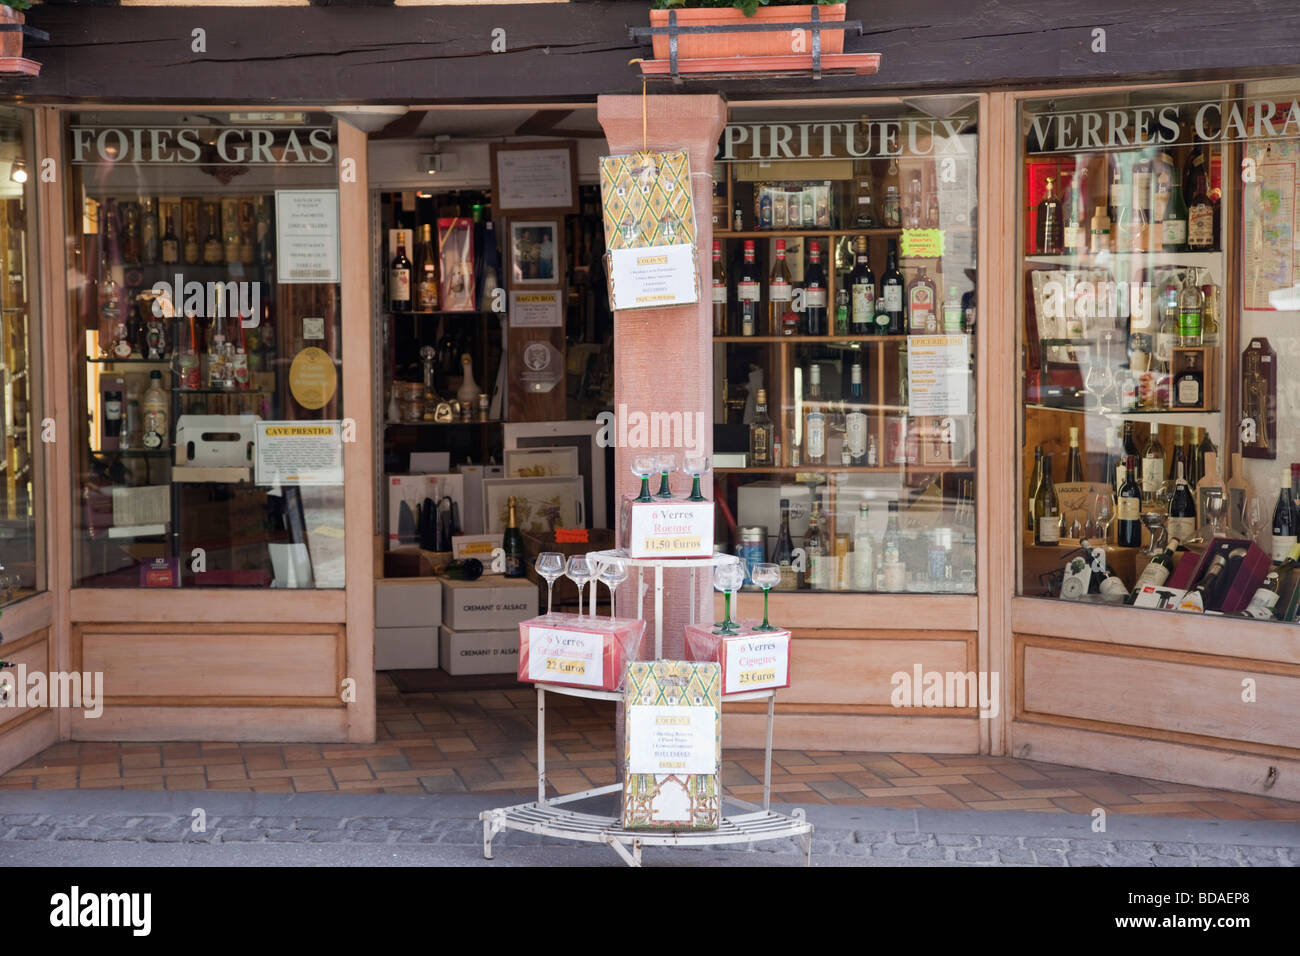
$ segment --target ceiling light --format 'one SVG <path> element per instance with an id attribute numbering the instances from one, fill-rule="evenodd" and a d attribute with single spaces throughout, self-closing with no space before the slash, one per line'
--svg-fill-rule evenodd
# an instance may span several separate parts
<path id="1" fill-rule="evenodd" d="M 20 158 L 13 161 L 10 173 L 10 178 L 13 182 L 21 184 L 25 183 L 28 179 L 28 174 L 24 160 Z"/>

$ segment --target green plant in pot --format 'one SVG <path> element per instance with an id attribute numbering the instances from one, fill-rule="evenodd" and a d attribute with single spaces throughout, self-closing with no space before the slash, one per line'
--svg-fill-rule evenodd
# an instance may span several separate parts
<path id="1" fill-rule="evenodd" d="M 819 8 L 820 20 L 829 23 L 845 21 L 845 3 L 828 0 L 651 0 L 650 20 L 653 27 L 670 26 L 670 14 L 675 14 L 677 26 L 694 28 L 724 26 L 734 27 L 757 22 L 765 24 L 806 23 L 811 20 L 813 7 Z M 688 59 L 751 57 L 772 57 L 810 54 L 812 50 L 811 30 L 786 30 L 683 33 L 678 36 L 678 57 Z M 843 51 L 844 30 L 829 29 L 821 32 L 822 53 L 837 54 Z M 666 33 L 652 36 L 655 59 L 669 58 L 669 37 Z"/>

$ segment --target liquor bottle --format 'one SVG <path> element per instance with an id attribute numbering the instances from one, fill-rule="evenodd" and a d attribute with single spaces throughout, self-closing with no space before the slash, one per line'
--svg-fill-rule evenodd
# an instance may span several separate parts
<path id="1" fill-rule="evenodd" d="M 1141 476 L 1142 480 L 1142 498 L 1144 502 L 1156 502 L 1162 492 L 1166 474 L 1166 464 L 1165 449 L 1159 438 L 1159 424 L 1153 421 L 1150 426 L 1150 435 L 1143 453 Z"/>
<path id="2" fill-rule="evenodd" d="M 830 564 L 819 500 L 814 500 L 809 521 L 809 530 L 804 542 L 804 549 L 806 553 L 806 574 L 805 578 L 808 588 L 815 590 L 829 590 L 831 583 Z"/>
<path id="3" fill-rule="evenodd" d="M 159 251 L 158 217 L 154 198 L 147 198 L 142 201 L 141 218 L 141 261 L 145 264 L 153 264 L 158 261 Z"/>
<path id="4" fill-rule="evenodd" d="M 1175 376 L 1172 383 L 1172 405 L 1176 408 L 1198 408 L 1203 404 L 1204 386 L 1203 372 L 1200 367 L 1200 352 L 1187 352 L 1184 358 L 1186 364 Z"/>
<path id="5" fill-rule="evenodd" d="M 1081 482 L 1085 481 L 1084 472 L 1079 443 L 1079 427 L 1069 427 L 1069 446 L 1065 483 Z"/>
<path id="6" fill-rule="evenodd" d="M 1045 193 L 1037 207 L 1036 236 L 1036 250 L 1038 254 L 1049 255 L 1057 255 L 1064 252 L 1062 211 L 1060 201 L 1055 194 L 1055 178 L 1050 176 L 1046 178 Z"/>
<path id="7" fill-rule="evenodd" d="M 878 447 L 876 438 L 873 434 L 869 436 L 866 462 L 867 466 L 873 468 L 878 466 Z"/>
<path id="8" fill-rule="evenodd" d="M 1036 505 L 1043 481 L 1044 458 L 1042 446 L 1038 444 L 1035 448 L 1035 462 L 1033 471 L 1031 475 L 1027 500 L 1027 518 L 1028 530 L 1032 532 L 1036 531 L 1037 525 L 1036 520 L 1037 516 Z"/>
<path id="9" fill-rule="evenodd" d="M 807 399 L 812 402 L 820 402 L 824 397 L 821 382 L 821 364 L 815 361 L 809 363 L 806 378 L 808 384 Z"/>
<path id="10" fill-rule="evenodd" d="M 847 336 L 850 331 L 850 295 L 849 290 L 841 286 L 836 293 L 834 334 L 838 336 Z M 859 334 L 869 334 L 869 326 L 867 331 Z"/>
<path id="11" fill-rule="evenodd" d="M 785 314 L 789 310 L 792 297 L 792 283 L 791 276 L 786 260 L 786 245 L 784 239 L 777 239 L 775 243 L 776 247 L 776 258 L 768 280 L 768 326 L 766 335 L 782 335 L 782 321 Z"/>
<path id="12" fill-rule="evenodd" d="M 162 387 L 160 370 L 155 369 L 150 372 L 150 384 L 141 401 L 142 424 L 143 428 L 142 443 L 146 449 L 160 449 L 166 446 L 168 431 L 168 396 Z"/>
<path id="13" fill-rule="evenodd" d="M 813 336 L 823 336 L 829 333 L 827 321 L 827 299 L 826 276 L 821 263 L 821 248 L 818 240 L 811 240 L 809 244 L 809 264 L 805 274 L 804 296 L 805 328 L 806 334 Z"/>
<path id="14" fill-rule="evenodd" d="M 713 335 L 720 336 L 727 334 L 728 318 L 728 283 L 722 260 L 721 241 L 714 239 L 712 253 L 712 293 Z"/>
<path id="15" fill-rule="evenodd" d="M 1034 507 L 1035 517 L 1035 533 L 1034 544 L 1042 546 L 1055 546 L 1059 543 L 1061 532 L 1061 516 L 1060 505 L 1052 479 L 1051 454 L 1045 454 L 1043 460 L 1043 480 L 1036 494 Z"/>
<path id="16" fill-rule="evenodd" d="M 935 284 L 923 265 L 908 287 L 908 296 L 909 334 L 933 334 L 938 332 L 938 322 Z"/>
<path id="17" fill-rule="evenodd" d="M 853 589 L 860 591 L 872 591 L 875 586 L 875 551 L 870 528 L 870 514 L 868 504 L 864 494 L 864 498 L 860 503 L 854 526 L 852 567 L 853 571 Z"/>
<path id="18" fill-rule="evenodd" d="M 1188 221 L 1189 212 L 1180 183 L 1170 184 L 1169 200 L 1165 208 L 1162 224 L 1162 246 L 1165 252 L 1184 252 L 1187 247 Z"/>
<path id="19" fill-rule="evenodd" d="M 1151 560 L 1141 574 L 1132 590 L 1125 599 L 1124 604 L 1133 605 L 1144 587 L 1161 587 L 1168 579 L 1173 569 L 1175 561 L 1175 554 L 1181 542 L 1177 536 L 1171 536 L 1165 549 Z"/>
<path id="20" fill-rule="evenodd" d="M 1157 376 L 1167 374 L 1172 361 L 1173 350 L 1179 343 L 1179 318 L 1178 314 L 1179 288 L 1171 282 L 1166 287 L 1161 299 L 1161 318 L 1156 340 L 1155 352 L 1152 357 L 1152 369 Z M 1154 388 L 1151 395 L 1152 401 L 1145 406 L 1149 408 L 1159 408 Z"/>
<path id="21" fill-rule="evenodd" d="M 1152 174 L 1151 161 L 1143 159 L 1134 164 L 1132 178 L 1132 193 L 1130 201 L 1130 214 L 1128 219 L 1129 237 L 1129 249 L 1133 252 L 1143 252 L 1151 250 L 1150 218 L 1149 207 Z"/>
<path id="22" fill-rule="evenodd" d="M 438 310 L 439 300 L 439 286 L 437 276 L 437 256 L 431 239 L 431 224 L 426 223 L 421 226 L 421 239 L 417 249 L 416 263 L 418 308 L 423 312 L 434 312 Z"/>
<path id="23" fill-rule="evenodd" d="M 866 237 L 860 236 L 856 240 L 856 254 L 854 267 L 848 278 L 848 285 L 851 291 L 851 313 L 850 326 L 853 334 L 867 335 L 874 331 L 876 289 L 874 276 L 869 265 Z"/>
<path id="24" fill-rule="evenodd" d="M 238 215 L 238 203 L 233 200 L 225 200 L 221 205 L 221 211 L 223 227 L 223 242 L 224 258 L 226 263 L 239 263 L 241 259 L 241 236 Z"/>
<path id="25" fill-rule="evenodd" d="M 505 567 L 504 576 L 510 578 L 521 578 L 525 576 L 524 555 L 524 543 L 522 534 L 518 526 L 516 514 L 517 502 L 515 496 L 509 496 L 508 501 L 508 517 L 507 524 L 503 537 L 503 549 L 505 553 Z"/>
<path id="26" fill-rule="evenodd" d="M 926 206 L 925 227 L 932 229 L 938 228 L 940 224 L 940 209 L 938 191 L 932 190 L 929 194 Z"/>
<path id="27" fill-rule="evenodd" d="M 820 384 L 820 366 L 814 363 L 809 368 L 809 410 L 806 414 L 804 431 L 806 464 L 825 464 L 826 426 L 826 417 L 820 406 L 821 393 Z"/>
<path id="28" fill-rule="evenodd" d="M 1088 248 L 1087 221 L 1083 206 L 1083 200 L 1080 177 L 1076 176 L 1071 183 L 1069 208 L 1066 214 L 1063 235 L 1064 253 L 1077 255 L 1086 252 Z"/>
<path id="29" fill-rule="evenodd" d="M 197 236 L 197 223 L 193 217 L 185 214 L 185 208 L 183 204 L 182 209 L 184 239 L 183 256 L 185 264 L 196 264 L 200 262 L 200 248 Z"/>
<path id="30" fill-rule="evenodd" d="M 174 206 L 163 203 L 162 214 L 164 230 L 161 242 L 161 260 L 163 264 L 172 265 L 178 263 L 180 255 L 180 246 L 178 238 L 174 231 Z"/>
<path id="31" fill-rule="evenodd" d="M 868 431 L 868 417 L 860 404 L 863 397 L 862 368 L 860 363 L 855 362 L 851 367 L 850 397 L 855 404 L 852 410 L 845 415 L 845 432 L 844 441 L 853 465 L 863 465 L 867 453 Z"/>
<path id="32" fill-rule="evenodd" d="M 898 248 L 896 240 L 891 239 L 889 243 L 886 266 L 886 270 L 881 278 L 881 296 L 884 306 L 884 310 L 889 319 L 888 334 L 900 335 L 904 333 L 904 284 L 903 277 L 898 267 Z"/>
<path id="33" fill-rule="evenodd" d="M 1292 498 L 1291 485 L 1291 474 L 1289 467 L 1283 471 L 1281 484 L 1272 522 L 1272 560 L 1278 563 L 1283 562 L 1297 543 L 1297 529 L 1295 504 Z"/>
<path id="34" fill-rule="evenodd" d="M 1173 447 L 1169 457 L 1169 468 L 1171 474 L 1177 474 L 1181 465 L 1183 473 L 1188 474 L 1188 461 L 1184 445 L 1184 434 L 1185 430 L 1183 426 L 1175 426 Z M 1191 484 L 1189 477 L 1189 485 Z"/>
<path id="35" fill-rule="evenodd" d="M 798 573 L 794 566 L 794 549 L 790 529 L 790 504 L 788 499 L 782 498 L 780 502 L 781 517 L 779 531 L 772 556 L 772 562 L 780 566 L 780 582 L 775 586 L 775 590 L 796 590 L 798 585 Z"/>
<path id="36" fill-rule="evenodd" d="M 949 286 L 947 296 L 944 301 L 942 331 L 946 334 L 962 334 L 965 330 L 965 311 L 962 299 L 956 286 Z"/>
<path id="37" fill-rule="evenodd" d="M 1186 594 L 1178 606 L 1178 610 L 1194 613 L 1202 613 L 1216 602 L 1218 586 L 1227 566 L 1227 561 L 1223 554 L 1216 554 L 1198 584 Z"/>
<path id="38" fill-rule="evenodd" d="M 411 281 L 412 265 L 406 253 L 404 240 L 400 234 L 397 249 L 389 269 L 389 312 L 402 313 L 410 312 L 412 308 L 411 289 Z"/>
<path id="39" fill-rule="evenodd" d="M 137 203 L 127 201 L 117 206 L 121 221 L 120 236 L 122 259 L 124 263 L 141 263 L 141 253 L 139 213 L 139 207 Z"/>
<path id="40" fill-rule="evenodd" d="M 1169 535 L 1180 540 L 1188 540 L 1196 528 L 1196 511 L 1194 499 L 1184 473 L 1183 463 L 1179 461 L 1176 467 L 1175 489 L 1169 503 L 1167 529 Z"/>
<path id="41" fill-rule="evenodd" d="M 1195 179 L 1196 187 L 1188 206 L 1187 247 L 1189 251 L 1212 251 L 1216 243 L 1214 224 L 1215 207 L 1207 192 L 1207 177 L 1205 172 L 1198 172 Z"/>
<path id="42" fill-rule="evenodd" d="M 102 427 L 101 446 L 102 450 L 115 450 L 123 446 L 121 440 L 123 416 L 123 392 L 119 389 L 104 390 L 103 397 L 103 408 L 104 418 Z"/>
<path id="43" fill-rule="evenodd" d="M 920 172 L 914 172 L 908 184 L 904 211 L 903 228 L 910 229 L 918 229 L 922 227 L 923 218 L 923 187 Z"/>
<path id="44" fill-rule="evenodd" d="M 101 348 L 106 356 L 125 358 L 130 356 L 130 344 L 126 343 L 125 354 L 121 354 L 117 348 L 119 342 L 125 341 L 124 313 L 126 308 L 121 289 L 114 276 L 114 268 L 111 262 L 112 237 L 101 234 L 100 274 L 97 289 L 100 342 Z M 123 331 L 122 337 L 118 339 L 117 332 L 119 325 Z"/>
<path id="45" fill-rule="evenodd" d="M 1202 323 L 1202 345 L 1208 347 L 1215 347 L 1219 345 L 1220 335 L 1220 327 L 1219 316 L 1221 309 L 1221 292 L 1218 286 L 1212 281 L 1207 270 L 1192 270 L 1200 273 L 1199 283 L 1203 298 Z"/>
<path id="46" fill-rule="evenodd" d="M 1111 247 L 1111 221 L 1104 203 L 1098 203 L 1093 213 L 1090 225 L 1089 250 L 1094 255 L 1109 251 Z"/>
<path id="47" fill-rule="evenodd" d="M 854 163 L 855 203 L 855 210 L 854 227 L 862 229 L 874 228 L 876 224 L 873 194 L 873 187 L 870 164 L 865 161 Z"/>
<path id="48" fill-rule="evenodd" d="M 906 567 L 903 560 L 901 539 L 898 522 L 898 502 L 891 499 L 888 503 L 888 516 L 885 532 L 882 540 L 881 561 L 883 576 L 883 590 L 893 592 L 903 591 L 906 587 Z"/>
<path id="49" fill-rule="evenodd" d="M 750 466 L 773 466 L 773 424 L 768 414 L 766 389 L 757 389 L 754 419 L 750 426 L 748 462 Z"/>
<path id="50" fill-rule="evenodd" d="M 1179 344 L 1185 347 L 1199 347 L 1202 343 L 1202 316 L 1204 304 L 1204 296 L 1200 288 L 1194 281 L 1194 270 L 1188 269 L 1185 274 L 1183 285 L 1178 297 L 1178 322 Z"/>
<path id="51" fill-rule="evenodd" d="M 1136 548 L 1141 546 L 1141 491 L 1134 476 L 1136 469 L 1136 459 L 1130 456 L 1124 465 L 1119 466 L 1118 477 L 1119 491 L 1117 497 L 1116 511 L 1117 525 L 1116 542 L 1118 547 Z"/>
<path id="52" fill-rule="evenodd" d="M 224 247 L 219 234 L 220 224 L 219 206 L 215 203 L 210 203 L 207 208 L 208 232 L 203 244 L 203 263 L 208 264 L 219 264 L 223 262 Z"/>
<path id="53" fill-rule="evenodd" d="M 732 230 L 736 232 L 743 232 L 743 213 L 741 204 L 738 200 L 733 213 L 732 226 Z"/>
<path id="54" fill-rule="evenodd" d="M 759 275 L 755 261 L 755 245 L 753 240 L 744 240 L 743 263 L 737 286 L 737 296 L 740 308 L 740 335 L 745 336 L 754 336 L 758 334 L 758 318 L 760 295 L 760 284 Z"/>
<path id="55" fill-rule="evenodd" d="M 238 227 L 240 244 L 239 249 L 239 262 L 244 265 L 252 265 L 256 259 L 255 229 L 256 225 L 253 203 L 249 201 L 241 201 L 238 206 Z"/>

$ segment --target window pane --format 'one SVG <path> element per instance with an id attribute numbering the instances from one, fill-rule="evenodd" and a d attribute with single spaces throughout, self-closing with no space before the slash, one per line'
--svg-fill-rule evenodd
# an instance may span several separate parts
<path id="1" fill-rule="evenodd" d="M 72 324 L 77 494 L 74 578 L 85 587 L 343 587 L 343 559 L 338 210 L 334 122 L 324 114 L 289 113 L 184 114 L 104 111 L 69 114 L 66 144 L 72 161 L 69 200 L 77 267 L 70 280 Z"/>

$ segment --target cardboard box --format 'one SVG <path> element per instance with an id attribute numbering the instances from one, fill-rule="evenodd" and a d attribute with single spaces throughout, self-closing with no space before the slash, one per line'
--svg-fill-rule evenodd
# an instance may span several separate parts
<path id="1" fill-rule="evenodd" d="M 1232 614 L 1244 610 L 1271 568 L 1271 560 L 1268 554 L 1248 539 L 1214 538 L 1198 561 L 1191 561 L 1187 555 L 1179 562 L 1167 583 L 1168 588 L 1189 591 L 1195 588 L 1217 554 L 1225 557 L 1235 549 L 1244 548 L 1247 552 L 1225 584 L 1216 589 L 1217 599 L 1212 597 L 1205 610 Z"/>
<path id="2" fill-rule="evenodd" d="M 439 630 L 438 654 L 441 669 L 453 675 L 504 673 L 517 673 L 518 663 L 518 628 L 500 630 L 466 631 L 453 630 L 444 625 Z"/>
<path id="3" fill-rule="evenodd" d="M 672 499 L 652 502 L 631 502 L 630 513 L 628 551 L 631 558 L 686 557 L 712 557 L 714 541 L 714 501 L 692 502 L 682 499 Z"/>
<path id="4" fill-rule="evenodd" d="M 536 586 L 525 578 L 484 577 L 474 581 L 443 579 L 443 622 L 455 631 L 494 630 L 509 629 L 518 641 L 517 625 L 537 614 L 538 594 Z"/>
<path id="5" fill-rule="evenodd" d="M 686 625 L 686 657 L 692 661 L 715 662 L 721 667 L 723 695 L 786 687 L 790 685 L 789 673 L 791 636 L 789 630 L 757 631 L 759 620 L 741 622 L 738 635 L 732 636 L 716 635 L 711 624 Z"/>
<path id="6" fill-rule="evenodd" d="M 721 673 L 718 664 L 660 660 L 627 664 L 624 691 L 626 714 L 622 826 L 629 829 L 708 830 L 721 826 L 719 775 L 721 755 Z"/>
<path id="7" fill-rule="evenodd" d="M 640 619 L 616 619 L 554 612 L 519 623 L 519 681 L 548 683 L 616 691 L 622 687 L 627 661 L 642 660 L 646 622 Z"/>
<path id="8" fill-rule="evenodd" d="M 421 669 L 431 669 L 439 667 L 439 628 L 435 625 L 424 627 L 375 627 L 375 637 L 374 670 Z"/>
<path id="9" fill-rule="evenodd" d="M 376 628 L 438 627 L 442 620 L 442 584 L 437 578 L 398 578 L 375 581 L 375 614 L 374 623 Z"/>
<path id="10" fill-rule="evenodd" d="M 400 475 L 392 474 L 385 476 L 388 498 L 388 549 L 406 546 L 419 546 L 418 526 L 419 510 L 426 498 L 432 499 L 435 508 L 442 497 L 450 496 L 457 506 L 463 529 L 466 513 L 462 475 Z"/>
<path id="11" fill-rule="evenodd" d="M 485 534 L 483 481 L 487 478 L 499 478 L 504 476 L 503 465 L 477 465 L 465 464 L 456 466 L 456 472 L 463 477 L 463 495 L 464 501 L 461 511 L 462 530 L 468 535 Z"/>

